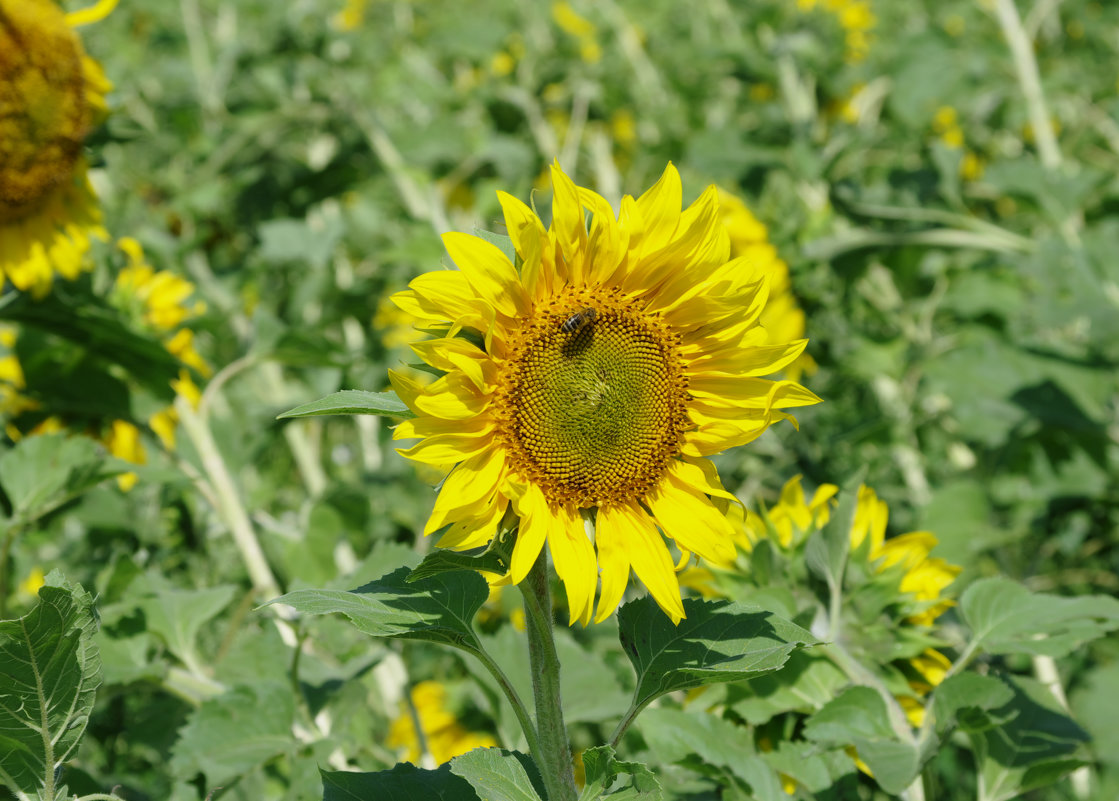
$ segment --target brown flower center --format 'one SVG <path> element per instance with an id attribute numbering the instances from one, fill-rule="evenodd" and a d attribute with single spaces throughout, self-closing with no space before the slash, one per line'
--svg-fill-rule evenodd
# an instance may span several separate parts
<path id="1" fill-rule="evenodd" d="M 50 192 L 72 180 L 92 114 L 86 99 L 81 46 L 58 6 L 46 0 L 0 0 L 0 223 L 16 221 L 36 211 Z"/>
<path id="2" fill-rule="evenodd" d="M 688 392 L 676 336 L 658 316 L 645 313 L 615 290 L 570 290 L 537 310 L 514 339 L 497 396 L 501 434 L 512 456 L 513 467 L 525 478 L 540 486 L 548 500 L 584 508 L 643 497 L 657 484 L 670 460 L 678 454 L 681 434 L 692 427 L 687 414 Z"/>

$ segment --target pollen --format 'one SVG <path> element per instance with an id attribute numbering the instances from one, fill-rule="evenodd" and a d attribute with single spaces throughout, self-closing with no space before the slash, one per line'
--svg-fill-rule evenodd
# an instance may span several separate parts
<path id="1" fill-rule="evenodd" d="M 0 0 L 0 223 L 17 221 L 34 213 L 53 190 L 73 180 L 84 138 L 90 126 L 92 113 L 86 95 L 80 42 L 67 24 L 62 9 L 45 0 Z"/>
<path id="2" fill-rule="evenodd" d="M 677 337 L 658 315 L 647 313 L 616 290 L 582 288 L 559 295 L 536 310 L 514 339 L 497 397 L 500 433 L 511 455 L 513 468 L 538 485 L 550 501 L 585 508 L 642 497 L 653 489 L 678 451 L 683 433 L 692 427 L 687 414 L 688 391 Z"/>

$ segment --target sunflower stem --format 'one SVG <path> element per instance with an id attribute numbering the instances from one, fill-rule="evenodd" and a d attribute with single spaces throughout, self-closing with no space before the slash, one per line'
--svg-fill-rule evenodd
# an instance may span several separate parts
<path id="1" fill-rule="evenodd" d="M 536 713 L 536 730 L 540 747 L 533 754 L 544 781 L 549 801 L 575 801 L 577 794 L 574 779 L 572 758 L 561 706 L 559 672 L 560 666 L 553 636 L 553 616 L 548 581 L 546 549 L 542 550 L 527 576 L 519 585 L 524 601 L 529 647 L 530 664 Z"/>

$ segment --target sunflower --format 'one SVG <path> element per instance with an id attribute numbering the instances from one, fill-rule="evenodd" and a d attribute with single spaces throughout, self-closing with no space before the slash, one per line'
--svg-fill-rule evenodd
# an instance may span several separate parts
<path id="1" fill-rule="evenodd" d="M 955 603 L 942 595 L 962 571 L 960 567 L 929 555 L 939 542 L 932 532 L 917 531 L 886 538 L 889 508 L 870 487 L 861 486 L 858 492 L 853 523 L 849 536 L 853 557 L 861 557 L 866 566 L 853 569 L 853 573 L 868 585 L 876 581 L 888 582 L 895 600 L 890 606 L 892 636 L 915 642 L 930 638 L 937 619 Z M 832 484 L 822 484 L 807 501 L 798 475 L 786 483 L 777 504 L 760 515 L 748 511 L 746 520 L 744 550 L 751 550 L 761 539 L 775 538 L 783 550 L 791 551 L 804 545 L 811 534 L 828 524 L 839 488 Z M 950 665 L 948 659 L 933 647 L 926 647 L 914 656 L 896 661 L 895 667 L 906 677 L 909 691 L 896 694 L 898 701 L 914 726 L 921 726 L 924 714 L 923 697 L 943 680 Z M 709 572 L 685 576 L 683 581 L 706 595 L 720 595 L 712 585 L 714 578 Z M 888 652 L 886 648 L 867 648 L 870 654 Z M 862 621 L 868 631 L 875 621 Z M 858 587 L 851 587 L 852 594 L 858 593 Z"/>
<path id="2" fill-rule="evenodd" d="M 708 456 L 759 437 L 773 422 L 792 418 L 781 409 L 818 403 L 819 398 L 796 382 L 763 379 L 798 358 L 807 341 L 770 342 L 758 321 L 768 298 L 768 274 L 743 259 L 731 260 L 714 185 L 683 212 L 681 180 L 670 164 L 659 181 L 639 198 L 623 197 L 618 215 L 600 195 L 575 185 L 557 166 L 553 167 L 552 225 L 547 229 L 530 208 L 506 193 L 498 193 L 517 262 L 482 237 L 447 233 L 443 242 L 458 269 L 423 274 L 393 299 L 436 337 L 411 345 L 420 358 L 443 375 L 426 386 L 395 372 L 390 375 L 394 388 L 416 417 L 397 426 L 394 438 L 422 440 L 400 453 L 420 463 L 449 469 L 424 534 L 446 529 L 437 545 L 464 550 L 490 542 L 507 512 L 520 520 L 508 578 L 519 584 L 546 543 L 567 595 L 571 621 L 590 623 L 600 571 L 602 584 L 595 621 L 606 619 L 620 603 L 631 568 L 666 614 L 677 622 L 684 616 L 673 560 L 662 534 L 676 543 L 682 567 L 692 555 L 722 566 L 735 559 L 734 529 L 725 512 L 736 499 L 723 488 Z"/>
<path id="3" fill-rule="evenodd" d="M 106 239 L 97 201 L 89 182 L 82 152 L 84 138 L 106 112 L 104 96 L 111 87 L 97 63 L 87 56 L 73 28 L 105 17 L 117 0 L 102 0 L 91 8 L 67 14 L 49 0 L 0 0 L 0 284 L 5 277 L 18 289 L 40 297 L 49 291 L 55 273 L 71 280 L 90 265 L 85 257 L 92 238 Z"/>
<path id="4" fill-rule="evenodd" d="M 411 691 L 412 702 L 423 733 L 426 749 L 436 765 L 440 765 L 455 757 L 477 748 L 493 748 L 499 745 L 491 734 L 469 731 L 447 707 L 447 689 L 437 681 L 423 681 L 414 686 Z M 388 747 L 404 752 L 406 760 L 418 764 L 424 753 L 416 734 L 414 719 L 406 704 L 402 702 L 399 716 L 391 724 L 386 743 Z"/>

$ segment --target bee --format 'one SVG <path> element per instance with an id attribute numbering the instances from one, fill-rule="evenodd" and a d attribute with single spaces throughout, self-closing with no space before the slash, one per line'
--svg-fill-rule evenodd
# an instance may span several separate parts
<path id="1" fill-rule="evenodd" d="M 573 335 L 577 333 L 598 317 L 598 312 L 593 308 L 589 307 L 585 307 L 580 310 L 566 319 L 561 326 L 561 331 L 566 334 Z"/>

